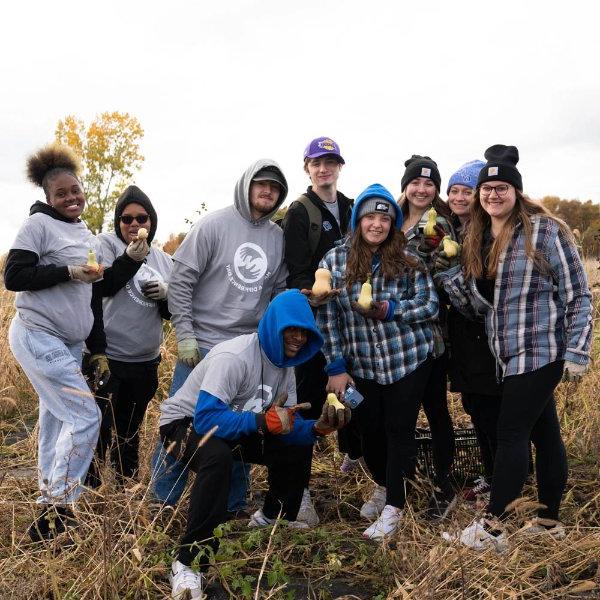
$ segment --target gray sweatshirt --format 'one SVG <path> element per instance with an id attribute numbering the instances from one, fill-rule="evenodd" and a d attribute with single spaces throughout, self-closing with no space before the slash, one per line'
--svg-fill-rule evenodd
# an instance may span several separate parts
<path id="1" fill-rule="evenodd" d="M 173 265 L 171 257 L 160 249 L 153 246 L 145 261 L 132 279 L 112 297 L 108 297 L 103 299 L 104 323 L 107 344 L 106 353 L 110 359 L 127 362 L 141 362 L 153 360 L 160 354 L 160 347 L 162 340 L 162 322 L 157 301 L 145 297 L 140 288 L 148 281 L 168 281 Z M 122 255 L 127 246 L 115 233 L 101 233 L 98 237 L 101 241 L 105 266 L 109 268 L 118 256 Z"/>
<path id="2" fill-rule="evenodd" d="M 168 292 L 168 302 L 178 341 L 195 337 L 200 347 L 209 349 L 221 342 L 237 336 L 254 332 L 271 298 L 285 289 L 288 271 L 283 260 L 283 232 L 269 217 L 285 202 L 286 192 L 282 192 L 272 213 L 254 222 L 250 217 L 249 192 L 252 176 L 267 166 L 282 171 L 273 160 L 260 159 L 251 165 L 236 184 L 233 205 L 206 215 L 192 229 L 174 255 L 174 265 Z"/>
<path id="3" fill-rule="evenodd" d="M 92 285 L 76 280 L 71 280 L 38 291 L 23 291 L 16 294 L 15 304 L 20 318 L 28 328 L 46 332 L 58 338 L 68 345 L 80 343 L 86 339 L 93 325 L 93 315 L 91 307 Z M 30 251 L 38 255 L 40 265 L 54 264 L 58 266 L 85 265 L 88 258 L 88 250 L 94 249 L 98 263 L 104 262 L 99 241 L 88 229 L 83 221 L 72 223 L 59 220 L 41 212 L 29 216 L 22 226 L 11 248 Z"/>

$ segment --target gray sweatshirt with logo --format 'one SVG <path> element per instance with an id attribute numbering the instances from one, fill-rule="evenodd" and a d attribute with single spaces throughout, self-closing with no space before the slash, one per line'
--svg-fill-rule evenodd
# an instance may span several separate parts
<path id="1" fill-rule="evenodd" d="M 158 248 L 152 247 L 144 262 L 134 276 L 114 296 L 103 298 L 104 326 L 107 344 L 106 353 L 109 358 L 126 362 L 140 362 L 153 360 L 159 356 L 162 339 L 162 321 L 157 301 L 145 297 L 142 292 L 142 286 L 149 281 L 168 281 L 173 264 L 170 256 Z M 115 233 L 102 233 L 98 236 L 101 241 L 105 266 L 111 266 L 115 259 L 123 253 L 127 246 Z"/>
<path id="2" fill-rule="evenodd" d="M 195 337 L 201 348 L 210 349 L 217 344 L 237 336 L 254 332 L 271 298 L 285 289 L 288 271 L 283 259 L 283 231 L 269 219 L 285 201 L 286 191 L 282 192 L 276 205 L 271 213 L 256 221 L 251 219 L 249 199 L 250 184 L 255 173 L 267 166 L 283 175 L 280 168 L 273 160 L 261 159 L 251 165 L 236 184 L 233 205 L 206 215 L 196 223 L 174 255 L 174 266 L 169 283 L 168 302 L 178 341 Z"/>

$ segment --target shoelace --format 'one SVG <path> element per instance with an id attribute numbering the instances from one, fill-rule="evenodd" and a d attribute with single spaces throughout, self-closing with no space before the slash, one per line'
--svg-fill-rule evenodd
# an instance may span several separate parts
<path id="1" fill-rule="evenodd" d="M 202 576 L 193 572 L 193 571 L 187 569 L 183 569 L 178 572 L 178 576 L 181 580 L 184 586 L 191 586 L 198 587 L 202 588 Z"/>

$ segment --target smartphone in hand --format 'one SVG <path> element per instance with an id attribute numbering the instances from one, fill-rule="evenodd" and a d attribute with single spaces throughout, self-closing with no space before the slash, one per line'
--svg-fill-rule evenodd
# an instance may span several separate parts
<path id="1" fill-rule="evenodd" d="M 364 397 L 352 385 L 348 385 L 344 394 L 344 401 L 353 409 L 355 408 L 363 401 Z"/>

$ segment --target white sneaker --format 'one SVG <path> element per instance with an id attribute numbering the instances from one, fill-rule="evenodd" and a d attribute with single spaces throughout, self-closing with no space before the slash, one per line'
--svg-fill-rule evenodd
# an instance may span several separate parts
<path id="1" fill-rule="evenodd" d="M 363 504 L 360 511 L 360 515 L 364 518 L 373 521 L 371 520 L 377 519 L 382 512 L 386 504 L 386 497 L 387 491 L 385 487 L 376 485 L 370 499 Z"/>
<path id="2" fill-rule="evenodd" d="M 311 499 L 310 492 L 307 488 L 304 488 L 301 504 L 296 519 L 297 522 L 305 522 L 309 528 L 316 527 L 319 523 L 319 517 L 315 509 Z"/>
<path id="3" fill-rule="evenodd" d="M 252 528 L 255 527 L 265 527 L 270 526 L 275 524 L 276 519 L 272 519 L 265 516 L 261 508 L 252 515 L 248 523 L 248 527 Z M 304 522 L 299 521 L 290 521 L 286 524 L 291 528 L 302 529 L 307 529 L 310 527 Z"/>
<path id="4" fill-rule="evenodd" d="M 207 599 L 203 591 L 204 587 L 204 575 L 193 571 L 190 567 L 176 560 L 172 564 L 171 573 L 169 577 L 172 587 L 172 596 L 173 600 L 194 599 Z"/>
<path id="5" fill-rule="evenodd" d="M 559 521 L 549 519 L 545 519 L 536 517 L 526 523 L 519 531 L 520 534 L 531 536 L 548 535 L 558 541 L 565 539 L 566 533 L 564 525 Z"/>
<path id="6" fill-rule="evenodd" d="M 494 534 L 485 528 L 486 523 L 489 527 L 492 523 L 484 518 L 476 519 L 458 535 L 453 535 L 446 532 L 442 533 L 442 537 L 448 541 L 453 541 L 457 540 L 466 546 L 477 551 L 482 551 L 491 548 L 500 553 L 505 552 L 508 548 L 508 543 L 506 535 L 504 531 L 498 534 Z"/>
<path id="7" fill-rule="evenodd" d="M 380 515 L 376 521 L 363 532 L 363 536 L 369 539 L 380 540 L 391 535 L 395 532 L 402 517 L 403 511 L 396 507 L 389 505 L 385 505 Z"/>

